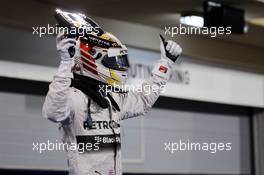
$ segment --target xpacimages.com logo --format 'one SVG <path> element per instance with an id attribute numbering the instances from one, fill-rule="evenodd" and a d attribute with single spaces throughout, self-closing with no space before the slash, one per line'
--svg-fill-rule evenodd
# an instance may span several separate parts
<path id="1" fill-rule="evenodd" d="M 32 34 L 37 36 L 42 37 L 46 35 L 58 35 L 58 34 L 63 32 L 64 34 L 69 35 L 78 36 L 82 37 L 86 35 L 87 34 L 91 34 L 91 32 L 94 32 L 96 34 L 100 33 L 99 32 L 99 28 L 98 26 L 94 27 L 90 25 L 83 27 L 78 27 L 80 28 L 74 27 L 69 27 L 71 28 L 65 27 L 61 27 L 55 26 L 55 27 L 51 25 L 47 24 L 47 26 L 33 26 L 32 29 L 33 29 Z"/>
<path id="2" fill-rule="evenodd" d="M 103 94 L 106 93 L 114 92 L 115 93 L 129 92 L 130 91 L 135 92 L 144 93 L 144 95 L 150 95 L 152 93 L 159 93 L 159 92 L 163 93 L 165 90 L 165 85 L 155 85 L 144 84 L 136 86 L 132 85 L 121 85 L 115 84 L 113 85 L 100 85 L 99 88 L 99 92 Z"/>
<path id="3" fill-rule="evenodd" d="M 221 151 L 231 151 L 232 147 L 232 143 L 228 142 L 227 143 L 221 142 L 193 142 L 189 140 L 179 140 L 176 142 L 165 142 L 164 145 L 164 149 L 165 151 L 170 153 L 173 154 L 180 151 L 201 151 L 208 152 L 214 154 Z"/>
<path id="4" fill-rule="evenodd" d="M 164 34 L 168 36 L 173 37 L 180 34 L 181 35 L 208 35 L 211 37 L 215 37 L 219 35 L 229 35 L 233 32 L 231 32 L 231 27 L 202 27 L 188 26 L 180 24 L 179 26 L 165 26 L 164 29 Z"/>

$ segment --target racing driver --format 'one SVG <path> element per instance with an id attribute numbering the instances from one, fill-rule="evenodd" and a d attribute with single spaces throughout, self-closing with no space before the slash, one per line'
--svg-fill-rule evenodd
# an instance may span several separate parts
<path id="1" fill-rule="evenodd" d="M 155 64 L 150 77 L 141 86 L 155 86 L 160 87 L 158 91 L 147 92 L 142 91 L 114 92 L 104 91 L 102 87 L 113 86 L 117 84 L 124 84 L 127 78 L 127 73 L 129 66 L 127 48 L 113 35 L 100 29 L 99 32 L 91 32 L 87 37 L 69 37 L 64 33 L 59 33 L 56 39 L 57 49 L 61 59 L 59 67 L 50 85 L 43 107 L 43 116 L 54 122 L 59 123 L 59 128 L 62 134 L 62 141 L 68 145 L 77 144 L 79 149 L 67 149 L 67 155 L 69 171 L 70 175 L 122 175 L 121 162 L 121 156 L 120 121 L 126 119 L 139 116 L 146 114 L 158 98 L 162 87 L 170 78 L 173 65 L 182 50 L 178 44 L 170 40 L 165 42 L 161 35 L 160 42 L 161 59 Z M 75 17 L 75 14 L 67 16 L 74 17 L 73 20 L 80 19 L 85 24 L 90 23 L 97 24 L 84 16 Z"/>

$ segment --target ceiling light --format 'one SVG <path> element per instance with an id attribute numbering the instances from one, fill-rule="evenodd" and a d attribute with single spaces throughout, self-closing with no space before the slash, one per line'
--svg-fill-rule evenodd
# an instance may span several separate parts
<path id="1" fill-rule="evenodd" d="M 189 16 L 181 16 L 180 19 L 180 23 L 182 24 L 198 27 L 203 27 L 204 24 L 204 20 L 202 16 L 199 16 L 191 15 Z"/>
<path id="2" fill-rule="evenodd" d="M 186 25 L 198 27 L 202 27 L 204 26 L 204 22 L 203 13 L 198 11 L 185 11 L 181 13 L 180 19 L 180 23 Z"/>

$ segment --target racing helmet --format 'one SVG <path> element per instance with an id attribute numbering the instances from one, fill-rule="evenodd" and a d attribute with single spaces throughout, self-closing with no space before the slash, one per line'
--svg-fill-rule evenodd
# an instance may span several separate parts
<path id="1" fill-rule="evenodd" d="M 76 13 L 71 13 L 56 9 L 55 17 L 60 26 L 66 27 L 71 30 L 75 29 L 78 33 L 69 32 L 69 37 L 73 37 L 77 38 L 77 42 L 75 50 L 74 58 L 75 64 L 73 68 L 73 72 L 80 75 L 89 77 L 109 85 L 122 85 L 126 82 L 129 67 L 128 54 L 126 46 L 121 43 L 119 39 L 112 34 L 103 30 L 96 22 L 82 14 Z"/>
<path id="2" fill-rule="evenodd" d="M 129 67 L 127 48 L 113 35 L 107 32 L 106 32 L 100 36 L 94 35 L 89 35 L 87 38 L 83 37 L 79 38 L 77 46 L 79 48 L 78 52 L 75 57 L 75 65 L 73 71 L 78 74 L 85 76 L 88 76 L 92 78 L 107 84 L 112 85 L 121 85 L 125 83 L 127 78 L 127 71 Z"/>

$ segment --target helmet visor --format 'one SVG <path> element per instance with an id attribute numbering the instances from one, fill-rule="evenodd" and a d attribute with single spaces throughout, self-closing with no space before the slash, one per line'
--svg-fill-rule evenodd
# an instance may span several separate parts
<path id="1" fill-rule="evenodd" d="M 121 55 L 109 57 L 107 55 L 103 58 L 102 63 L 105 67 L 116 70 L 125 71 L 129 68 L 129 66 L 128 57 L 126 53 L 125 55 Z"/>
<path id="2" fill-rule="evenodd" d="M 129 64 L 127 50 L 122 48 L 109 48 L 108 51 L 107 55 L 105 55 L 102 61 L 102 63 L 105 67 L 116 70 L 125 71 L 129 68 Z"/>

